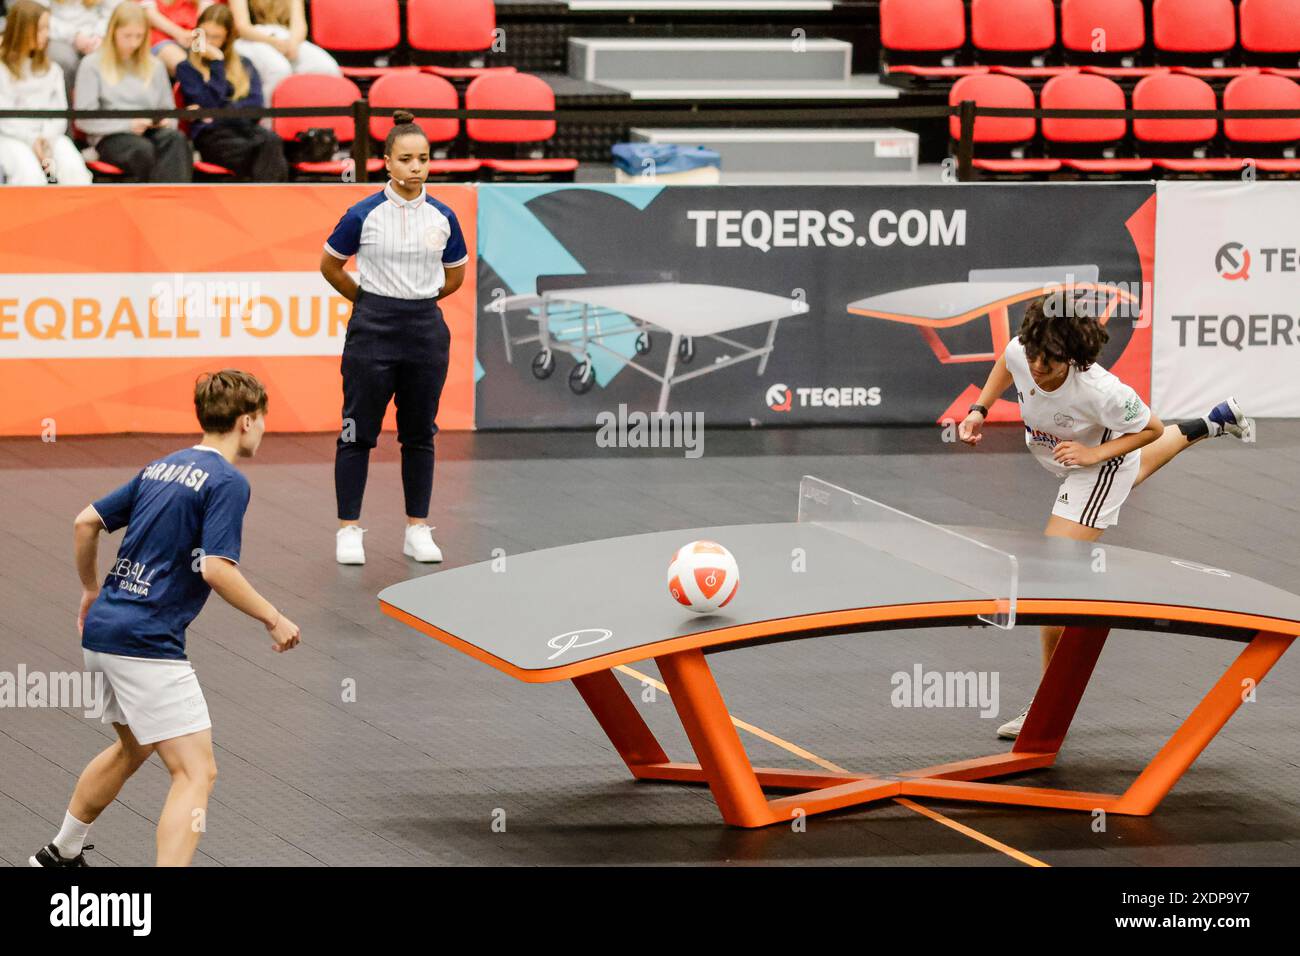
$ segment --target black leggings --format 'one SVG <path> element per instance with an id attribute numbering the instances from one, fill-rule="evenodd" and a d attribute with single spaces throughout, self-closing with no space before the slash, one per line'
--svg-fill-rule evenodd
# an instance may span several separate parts
<path id="1" fill-rule="evenodd" d="M 348 327 L 341 364 L 343 383 L 343 427 L 336 446 L 335 479 L 338 518 L 352 522 L 359 518 L 368 474 L 369 453 L 378 441 L 389 402 L 395 398 L 406 516 L 427 519 L 433 484 L 435 420 L 448 369 L 450 333 L 435 300 L 403 300 L 362 292 L 354 305 Z"/>
<path id="2" fill-rule="evenodd" d="M 154 127 L 142 134 L 120 133 L 105 135 L 95 147 L 100 159 L 119 167 L 130 177 L 139 182 L 170 183 L 191 182 L 193 170 L 192 144 L 179 131 L 164 127 Z"/>
<path id="3" fill-rule="evenodd" d="M 288 167 L 281 138 L 272 131 L 252 123 L 214 125 L 196 132 L 194 142 L 204 161 L 226 167 L 242 177 L 258 182 L 283 182 L 288 180 Z"/>

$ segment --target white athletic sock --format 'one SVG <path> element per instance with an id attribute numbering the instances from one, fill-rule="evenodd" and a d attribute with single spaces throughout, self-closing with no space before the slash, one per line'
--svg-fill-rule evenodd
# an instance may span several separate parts
<path id="1" fill-rule="evenodd" d="M 65 813 L 65 818 L 61 830 L 52 842 L 61 856 L 65 859 L 72 859 L 81 854 L 90 828 L 93 824 L 81 822 L 69 813 Z"/>

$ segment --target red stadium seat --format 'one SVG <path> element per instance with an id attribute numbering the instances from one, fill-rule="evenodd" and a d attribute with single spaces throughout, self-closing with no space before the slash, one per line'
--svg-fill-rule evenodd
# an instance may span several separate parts
<path id="1" fill-rule="evenodd" d="M 1244 50 L 1254 53 L 1279 54 L 1300 54 L 1300 0 L 1241 0 L 1239 11 L 1241 45 Z"/>
<path id="2" fill-rule="evenodd" d="M 1062 167 L 1062 162 L 1056 159 L 1040 158 L 1031 158 L 1009 159 L 986 158 L 973 160 L 972 165 L 977 169 L 998 174 L 1042 174 L 1056 172 Z"/>
<path id="3" fill-rule="evenodd" d="M 986 66 L 965 65 L 961 66 L 936 66 L 902 65 L 887 64 L 886 74 L 901 74 L 914 75 L 924 79 L 937 78 L 958 78 L 963 76 L 990 73 L 990 68 Z"/>
<path id="4" fill-rule="evenodd" d="M 1070 73 L 1078 72 L 1079 66 L 1022 66 L 998 65 L 991 67 L 991 72 L 1014 76 L 1027 80 L 1038 79 L 1046 79 Z"/>
<path id="5" fill-rule="evenodd" d="M 1080 73 L 1056 77 L 1045 84 L 1040 95 L 1040 106 L 1045 109 L 1125 109 L 1127 105 L 1122 88 L 1113 81 L 1101 76 Z M 1124 118 L 1104 119 L 1081 119 L 1043 118 L 1042 131 L 1045 141 L 1062 143 L 1114 143 L 1123 139 L 1127 132 L 1127 122 Z"/>
<path id="6" fill-rule="evenodd" d="M 1291 174 L 1300 173 L 1300 159 L 1294 158 L 1259 158 L 1253 161 L 1259 170 L 1267 172 L 1274 172 Z"/>
<path id="7" fill-rule="evenodd" d="M 1202 79 L 1186 75 L 1170 73 L 1148 77 L 1139 82 L 1133 92 L 1132 104 L 1134 109 L 1216 109 L 1217 103 L 1213 88 Z M 1133 124 L 1134 134 L 1138 141 L 1160 143 L 1203 143 L 1213 139 L 1218 131 L 1218 120 L 1209 118 L 1179 120 L 1135 119 Z"/>
<path id="8" fill-rule="evenodd" d="M 1174 172 L 1193 173 L 1239 173 L 1243 168 L 1245 162 L 1242 158 L 1211 157 L 1207 158 L 1170 158 L 1153 160 L 1154 167 Z"/>
<path id="9" fill-rule="evenodd" d="M 92 173 L 109 178 L 123 178 L 125 174 L 124 170 L 108 162 L 99 160 L 86 160 L 86 166 Z"/>
<path id="10" fill-rule="evenodd" d="M 400 17 L 398 0 L 312 0 L 310 7 L 311 40 L 327 50 L 362 52 L 389 51 L 398 46 L 401 40 Z"/>
<path id="11" fill-rule="evenodd" d="M 955 106 L 966 100 L 972 100 L 982 107 L 1035 108 L 1033 90 L 1021 80 L 1008 76 L 990 74 L 963 78 L 955 83 L 949 93 L 949 106 Z M 976 143 L 1023 143 L 1033 139 L 1037 129 L 1037 122 L 1034 118 L 994 117 L 978 117 L 975 122 L 974 137 Z M 952 115 L 949 119 L 950 135 L 955 140 L 960 138 L 960 119 Z"/>
<path id="12" fill-rule="evenodd" d="M 1081 53 L 1130 53 L 1142 50 L 1146 41 L 1143 0 L 1063 0 L 1061 7 L 1061 42 L 1065 50 Z M 1099 44 L 1104 48 L 1097 50 L 1093 48 Z"/>
<path id="13" fill-rule="evenodd" d="M 1195 155 L 1153 159 L 1154 167 L 1173 172 L 1188 173 L 1210 173 L 1239 171 L 1243 162 L 1239 159 L 1204 156 L 1205 147 L 1218 133 L 1218 121 L 1212 118 L 1202 119 L 1168 120 L 1136 119 L 1133 124 L 1134 134 L 1139 145 L 1155 143 L 1180 147 Z M 1138 83 L 1133 92 L 1133 109 L 1216 109 L 1217 103 L 1213 88 L 1203 80 L 1189 75 L 1171 73 L 1147 78 Z"/>
<path id="14" fill-rule="evenodd" d="M 1232 0 L 1155 0 L 1152 11 L 1154 43 L 1157 50 L 1178 53 L 1223 53 L 1232 49 L 1236 43 L 1236 27 L 1235 10 Z"/>
<path id="15" fill-rule="evenodd" d="M 455 109 L 460 106 L 455 88 L 444 78 L 420 72 L 390 74 L 379 79 L 370 88 L 368 97 L 372 112 L 369 131 L 372 138 L 383 141 L 394 124 L 390 113 L 397 108 L 416 109 Z M 433 148 L 444 147 L 456 139 L 460 131 L 460 120 L 453 118 L 446 119 L 417 117 L 415 121 L 425 133 Z M 482 164 L 476 159 L 433 158 L 430 162 L 430 174 L 464 174 L 476 172 Z"/>
<path id="16" fill-rule="evenodd" d="M 449 79 L 469 79 L 492 72 L 516 72 L 513 66 L 491 67 L 482 64 L 483 57 L 491 49 L 496 38 L 495 3 L 491 0 L 407 0 L 408 40 L 413 50 L 443 53 L 478 54 L 470 65 L 429 65 L 425 70 Z"/>
<path id="17" fill-rule="evenodd" d="M 1149 171 L 1153 166 L 1149 160 L 1114 155 L 1127 132 L 1127 122 L 1124 118 L 1106 119 L 1081 119 L 1043 118 L 1042 133 L 1048 144 L 1062 144 L 1066 147 L 1101 149 L 1102 156 L 1064 156 L 1060 158 L 1064 167 L 1092 175 L 1100 174 L 1115 175 Z M 1040 106 L 1045 109 L 1125 109 L 1127 104 L 1123 90 L 1118 84 L 1104 77 L 1082 73 L 1058 77 L 1045 84 L 1040 95 Z"/>
<path id="18" fill-rule="evenodd" d="M 880 0 L 881 45 L 887 50 L 926 52 L 942 52 L 959 50 L 964 46 L 966 39 L 965 11 L 962 0 Z"/>
<path id="19" fill-rule="evenodd" d="M 362 96 L 354 81 L 344 77 L 314 74 L 293 74 L 276 86 L 271 106 L 279 108 L 325 106 L 346 107 L 346 111 L 336 116 L 278 117 L 273 120 L 273 130 L 285 141 L 294 140 L 300 132 L 313 128 L 332 128 L 340 145 L 350 144 L 355 137 L 355 127 L 350 111 L 351 105 Z M 296 171 L 310 175 L 342 175 L 350 166 L 349 160 L 330 160 L 319 162 L 301 162 L 293 164 Z M 367 165 L 368 171 L 376 172 L 385 168 L 382 158 L 372 157 Z"/>
<path id="20" fill-rule="evenodd" d="M 1145 77 L 1170 72 L 1170 67 L 1154 66 L 1136 66 L 1132 67 L 1120 66 L 1087 65 L 1082 68 L 1084 72 L 1106 77 L 1117 80 L 1139 80 Z"/>
<path id="21" fill-rule="evenodd" d="M 971 32 L 973 44 L 977 50 L 996 52 L 1040 53 L 1054 47 L 1056 40 L 1055 9 L 1052 0 L 973 0 L 971 7 Z"/>
<path id="22" fill-rule="evenodd" d="M 1173 67 L 1173 71 L 1210 80 L 1229 80 L 1236 77 L 1260 71 L 1258 67 L 1199 67 L 1182 65 Z"/>
<path id="23" fill-rule="evenodd" d="M 942 81 L 987 72 L 989 67 L 957 64 L 957 55 L 965 45 L 967 34 L 963 0 L 880 0 L 881 74 L 886 77 L 892 74 L 911 76 L 923 81 Z"/>
<path id="24" fill-rule="evenodd" d="M 334 53 L 369 53 L 377 56 L 391 54 L 401 43 L 400 9 L 398 0 L 313 0 L 310 5 L 311 37 L 316 44 Z M 407 66 L 359 66 L 340 64 L 342 75 L 365 80 L 402 70 L 412 71 L 419 68 Z"/>
<path id="25" fill-rule="evenodd" d="M 515 72 L 488 73 L 475 79 L 469 85 L 465 94 L 466 109 L 504 109 L 550 111 L 555 109 L 554 93 L 546 82 L 533 75 Z M 551 119 L 535 120 L 504 120 L 470 119 L 465 124 L 470 141 L 482 143 L 512 144 L 543 143 L 555 134 L 555 121 Z M 528 157 L 523 159 L 483 159 L 482 166 L 502 173 L 525 175 L 572 173 L 578 166 L 577 159 Z"/>
<path id="26" fill-rule="evenodd" d="M 1300 110 L 1300 85 L 1284 77 L 1272 75 L 1257 74 L 1236 78 L 1224 90 L 1224 109 L 1275 109 Z M 1224 119 L 1224 134 L 1230 142 L 1278 144 L 1290 143 L 1292 151 L 1300 137 L 1300 118 L 1292 119 Z"/>
<path id="27" fill-rule="evenodd" d="M 1063 167 L 1089 175 L 1120 175 L 1134 173 L 1150 172 L 1154 164 L 1152 160 L 1132 157 L 1119 157 L 1098 159 L 1076 158 L 1066 158 L 1061 160 Z"/>
<path id="28" fill-rule="evenodd" d="M 956 105 L 971 99 L 983 107 L 1033 108 L 1035 104 L 1033 90 L 1020 79 L 1008 75 L 990 74 L 962 78 L 949 91 L 949 105 Z M 1034 118 L 980 117 L 975 120 L 974 139 L 976 144 L 1001 144 L 1012 147 L 1013 154 L 1021 152 L 1024 145 L 1034 138 L 1038 124 Z M 1060 170 L 1061 160 L 1013 155 L 1009 157 L 975 157 L 972 164 L 976 169 L 1001 175 L 1023 175 L 1048 173 Z M 950 136 L 956 141 L 960 136 L 960 119 L 954 115 L 950 120 Z"/>

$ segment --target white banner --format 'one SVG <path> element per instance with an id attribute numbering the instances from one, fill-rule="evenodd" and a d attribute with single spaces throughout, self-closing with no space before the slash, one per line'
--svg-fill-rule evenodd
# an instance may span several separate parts
<path id="1" fill-rule="evenodd" d="M 1197 417 L 1228 395 L 1235 395 L 1251 417 L 1300 417 L 1300 187 L 1300 183 L 1244 182 L 1164 182 L 1158 183 L 1152 377 L 1152 406 L 1158 415 L 1175 419 Z"/>
<path id="2" fill-rule="evenodd" d="M 268 272 L 262 273 L 106 274 L 0 274 L 0 358 L 65 359 L 69 358 L 170 357 L 226 355 L 299 356 L 340 354 L 352 303 L 333 291 L 318 272 Z"/>

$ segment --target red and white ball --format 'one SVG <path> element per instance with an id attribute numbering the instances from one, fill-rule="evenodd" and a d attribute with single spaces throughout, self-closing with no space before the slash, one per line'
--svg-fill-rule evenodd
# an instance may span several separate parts
<path id="1" fill-rule="evenodd" d="M 692 611 L 703 614 L 712 612 L 725 606 L 735 595 L 739 581 L 738 565 L 733 555 L 724 547 L 716 542 L 700 540 L 686 545 L 677 551 L 668 568 L 668 590 L 675 601 Z"/>

